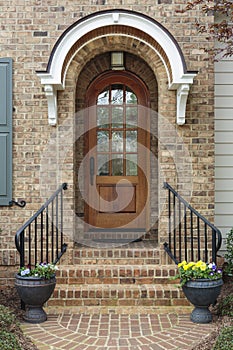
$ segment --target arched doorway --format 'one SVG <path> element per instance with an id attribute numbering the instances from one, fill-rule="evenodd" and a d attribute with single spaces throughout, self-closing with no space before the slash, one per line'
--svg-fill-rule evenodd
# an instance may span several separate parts
<path id="1" fill-rule="evenodd" d="M 86 97 L 87 105 L 87 117 L 85 121 L 86 136 L 85 141 L 85 196 L 86 200 L 84 214 L 84 219 L 87 231 L 99 229 L 115 229 L 140 230 L 146 232 L 148 225 L 147 220 L 149 212 L 149 158 L 150 140 L 148 131 L 149 123 L 148 107 L 149 103 L 149 95 L 145 84 L 134 74 L 127 72 L 110 71 L 101 75 L 89 86 Z"/>
<path id="2" fill-rule="evenodd" d="M 51 54 L 46 71 L 37 72 L 45 91 L 48 101 L 48 120 L 51 125 L 61 125 L 66 117 L 70 118 L 70 127 L 76 142 L 69 154 L 74 153 L 69 162 L 67 158 L 64 163 L 66 179 L 75 190 L 71 200 L 71 210 L 75 210 L 75 218 L 82 218 L 74 226 L 74 240 L 82 239 L 84 210 L 83 201 L 77 194 L 78 190 L 77 181 L 77 165 L 83 157 L 83 148 L 82 141 L 77 140 L 77 134 L 76 129 L 82 129 L 83 124 L 73 114 L 85 108 L 85 99 L 83 95 L 86 91 L 87 87 L 86 83 L 96 78 L 96 74 L 111 69 L 108 59 L 98 61 L 98 57 L 114 51 L 124 51 L 133 55 L 145 63 L 136 69 L 133 63 L 130 70 L 140 76 L 149 88 L 151 105 L 152 110 L 159 113 L 150 119 L 154 125 L 154 132 L 151 137 L 151 148 L 158 159 L 156 166 L 151 165 L 151 172 L 153 176 L 151 203 L 150 227 L 154 230 L 161 206 L 159 202 L 163 198 L 162 189 L 164 179 L 157 164 L 164 164 L 165 169 L 167 165 L 167 152 L 158 152 L 159 144 L 156 129 L 162 131 L 165 124 L 159 117 L 168 111 L 171 122 L 175 124 L 175 115 L 177 119 L 177 123 L 181 125 L 185 122 L 185 109 L 189 89 L 196 74 L 195 72 L 188 72 L 182 52 L 176 40 L 162 25 L 151 18 L 136 12 L 125 10 L 108 10 L 92 14 L 76 22 L 67 29 L 57 41 Z M 153 74 L 147 77 L 143 72 L 146 64 Z M 73 137 L 62 141 L 62 147 L 73 142 Z M 164 230 L 164 220 L 159 220 L 159 226 L 160 235 Z M 70 103 L 62 109 L 60 101 L 65 100 Z M 92 66 L 92 70 L 85 69 L 88 64 Z M 76 161 L 78 153 L 80 159 Z M 163 139 L 166 144 L 165 135 Z M 171 90 L 176 90 L 176 94 Z M 96 64 L 92 64 L 93 60 Z"/>

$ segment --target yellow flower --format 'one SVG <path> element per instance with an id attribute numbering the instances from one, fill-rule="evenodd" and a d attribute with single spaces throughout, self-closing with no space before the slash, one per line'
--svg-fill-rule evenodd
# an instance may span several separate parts
<path id="1" fill-rule="evenodd" d="M 203 266 L 200 266 L 201 271 L 205 271 L 206 269 L 206 265 L 201 265 Z"/>
<path id="2" fill-rule="evenodd" d="M 182 262 L 178 264 L 178 268 L 182 267 L 188 263 L 184 260 L 183 262 L 182 260 Z"/>
<path id="3" fill-rule="evenodd" d="M 186 265 L 183 267 L 185 271 L 189 269 L 188 265 Z"/>
<path id="4" fill-rule="evenodd" d="M 201 267 L 203 265 L 203 261 L 201 260 L 199 260 L 196 264 L 197 267 Z"/>
<path id="5" fill-rule="evenodd" d="M 193 267 L 195 264 L 194 262 L 190 262 L 188 265 L 189 268 Z"/>

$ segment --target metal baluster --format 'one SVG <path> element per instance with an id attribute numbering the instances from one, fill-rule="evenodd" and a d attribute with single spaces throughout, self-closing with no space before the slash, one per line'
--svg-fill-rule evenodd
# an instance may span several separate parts
<path id="1" fill-rule="evenodd" d="M 41 257 L 40 262 L 43 262 L 44 261 L 43 248 L 43 211 L 42 211 L 40 216 L 41 218 L 41 228 L 40 233 L 41 233 L 40 237 L 41 241 Z"/>
<path id="2" fill-rule="evenodd" d="M 217 258 L 216 247 L 216 232 L 213 228 L 212 231 L 212 262 L 216 263 Z"/>
<path id="3" fill-rule="evenodd" d="M 208 248 L 207 243 L 208 245 L 207 236 L 207 224 L 205 223 L 204 229 L 204 233 L 205 247 L 205 262 L 208 262 Z"/>
<path id="4" fill-rule="evenodd" d="M 172 232 L 171 223 L 171 192 L 172 191 L 168 190 L 168 207 L 169 223 L 169 248 L 171 248 L 171 230 Z"/>
<path id="5" fill-rule="evenodd" d="M 176 260 L 176 198 L 174 194 L 173 197 L 173 244 L 174 256 Z"/>
<path id="6" fill-rule="evenodd" d="M 31 224 L 29 224 L 28 229 L 28 240 L 29 254 L 29 265 L 31 266 L 32 263 L 31 258 L 31 249 L 32 251 L 31 242 Z"/>
<path id="7" fill-rule="evenodd" d="M 201 253 L 200 255 L 201 250 L 200 243 L 200 219 L 201 218 L 197 217 L 197 229 L 198 233 L 197 231 L 198 246 L 198 260 L 202 259 L 201 258 Z"/>
<path id="8" fill-rule="evenodd" d="M 191 210 L 190 215 L 190 219 L 191 231 L 190 229 L 191 233 L 190 231 L 191 237 L 190 237 L 191 239 L 191 243 L 190 241 L 191 245 L 191 259 L 193 262 L 194 258 L 193 243 L 193 213 Z"/>
<path id="9" fill-rule="evenodd" d="M 186 262 L 188 260 L 187 253 L 187 209 L 185 205 L 184 212 L 184 237 L 185 253 L 185 258 Z"/>
<path id="10" fill-rule="evenodd" d="M 52 205 L 51 220 L 51 232 L 52 238 L 51 236 L 52 248 L 51 246 L 52 252 L 52 263 L 54 260 L 54 199 L 51 204 Z"/>
<path id="11" fill-rule="evenodd" d="M 60 207 L 60 226 L 61 242 L 61 249 L 62 251 L 63 241 L 63 191 L 61 191 L 61 195 L 60 202 L 61 200 Z"/>
<path id="12" fill-rule="evenodd" d="M 47 205 L 46 210 L 46 262 L 49 262 L 49 216 L 48 218 L 49 210 Z"/>
<path id="13" fill-rule="evenodd" d="M 181 203 L 179 200 L 179 259 L 181 262 L 182 258 L 182 252 L 181 248 L 182 244 L 181 236 L 182 232 L 181 214 Z"/>
<path id="14" fill-rule="evenodd" d="M 37 235 L 37 216 L 35 219 L 35 228 L 34 226 L 35 230 L 35 259 L 34 257 L 35 261 L 35 266 L 37 262 L 37 238 L 38 240 Z"/>
<path id="15" fill-rule="evenodd" d="M 58 212 L 59 214 L 58 207 L 58 194 L 56 197 L 56 258 L 58 258 L 59 251 L 58 250 L 59 243 L 58 234 L 59 234 L 58 229 L 59 221 L 58 214 L 59 216 Z"/>
<path id="16" fill-rule="evenodd" d="M 25 263 L 25 231 L 23 230 L 21 235 L 20 238 L 20 267 L 23 267 Z"/>

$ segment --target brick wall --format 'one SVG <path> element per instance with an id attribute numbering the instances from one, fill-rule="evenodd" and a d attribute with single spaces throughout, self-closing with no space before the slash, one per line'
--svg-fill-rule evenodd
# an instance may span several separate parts
<path id="1" fill-rule="evenodd" d="M 94 75 L 89 75 L 90 70 L 97 74 L 106 68 L 107 60 L 101 60 L 103 66 L 96 65 L 101 54 L 106 57 L 105 53 L 114 47 L 129 52 L 127 67 L 138 72 L 139 76 L 146 81 L 151 93 L 152 109 L 166 117 L 166 122 L 162 117 L 158 121 L 158 131 L 161 144 L 158 153 L 160 165 L 158 172 L 158 195 L 161 213 L 159 226 L 161 243 L 166 235 L 166 220 L 163 214 L 165 193 L 161 186 L 164 178 L 173 185 L 178 185 L 181 192 L 190 194 L 193 189 L 191 200 L 194 207 L 213 222 L 214 184 L 214 168 L 213 65 L 202 48 L 213 45 L 205 41 L 205 35 L 197 34 L 194 21 L 202 16 L 201 12 L 194 10 L 184 15 L 176 11 L 182 8 L 186 1 L 170 0 L 143 1 L 131 0 L 85 0 L 81 1 L 69 0 L 64 3 L 54 0 L 45 3 L 39 0 L 2 1 L 0 19 L 1 27 L 0 40 L 1 56 L 13 58 L 13 104 L 14 108 L 13 123 L 13 199 L 21 198 L 27 200 L 27 206 L 23 209 L 16 207 L 0 207 L 1 242 L 0 265 L 2 270 L 8 265 L 18 263 L 14 245 L 14 235 L 19 226 L 29 218 L 40 206 L 48 195 L 48 189 L 54 188 L 64 181 L 70 184 L 67 192 L 66 227 L 67 240 L 72 243 L 75 222 L 73 212 L 75 205 L 74 197 L 75 185 L 74 147 L 75 133 L 74 114 L 83 107 L 84 97 L 82 93 Z M 149 47 L 141 46 L 139 40 L 129 41 L 108 37 L 108 42 L 99 39 L 85 46 L 73 59 L 68 69 L 64 91 L 58 91 L 58 104 L 59 124 L 56 128 L 48 126 L 47 102 L 43 89 L 35 72 L 46 68 L 52 48 L 65 30 L 76 21 L 91 13 L 114 8 L 118 8 L 136 11 L 148 15 L 166 27 L 176 39 L 182 50 L 189 70 L 199 70 L 189 95 L 187 109 L 186 124 L 180 127 L 175 124 L 175 92 L 167 90 L 167 77 L 164 66 Z M 186 174 L 184 156 L 176 157 L 176 164 L 170 153 L 171 148 L 179 149 L 181 138 L 190 155 L 192 170 L 192 186 Z M 177 178 L 177 161 L 184 171 L 179 171 L 179 178 Z M 205 16 L 202 20 L 213 21 L 213 17 Z M 150 78 L 156 76 L 158 88 Z M 72 261 L 72 252 L 67 260 Z M 157 140 L 151 142 L 156 147 Z M 158 90 L 158 102 L 156 92 Z"/>

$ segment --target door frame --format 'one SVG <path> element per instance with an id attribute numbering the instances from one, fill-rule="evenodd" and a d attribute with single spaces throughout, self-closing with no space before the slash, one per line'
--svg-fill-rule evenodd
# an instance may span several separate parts
<path id="1" fill-rule="evenodd" d="M 86 92 L 85 101 L 86 99 L 86 113 L 84 121 L 85 134 L 84 141 L 84 158 L 89 151 L 89 139 L 87 131 L 91 129 L 96 128 L 96 123 L 90 122 L 88 115 L 89 108 L 92 108 L 96 106 L 96 96 L 102 92 L 104 88 L 108 85 L 117 84 L 122 84 L 126 85 L 131 89 L 138 92 L 137 95 L 138 99 L 140 102 L 138 105 L 146 108 L 146 124 L 144 121 L 142 126 L 139 122 L 138 128 L 146 129 L 146 133 L 144 146 L 150 151 L 150 114 L 148 113 L 150 105 L 149 91 L 146 85 L 137 75 L 127 71 L 108 71 L 101 74 L 91 82 Z M 150 205 L 149 207 L 150 200 L 149 196 L 150 190 L 150 184 L 148 181 L 148 191 L 148 197 L 145 208 L 146 211 L 145 226 L 146 231 L 150 226 Z M 88 205 L 85 201 L 84 208 L 84 213 L 85 231 L 89 231 L 90 224 L 88 223 L 89 219 L 89 214 Z M 150 157 L 147 157 L 146 162 L 146 177 L 150 176 Z M 87 188 L 86 180 L 84 186 L 86 192 L 86 186 Z"/>

